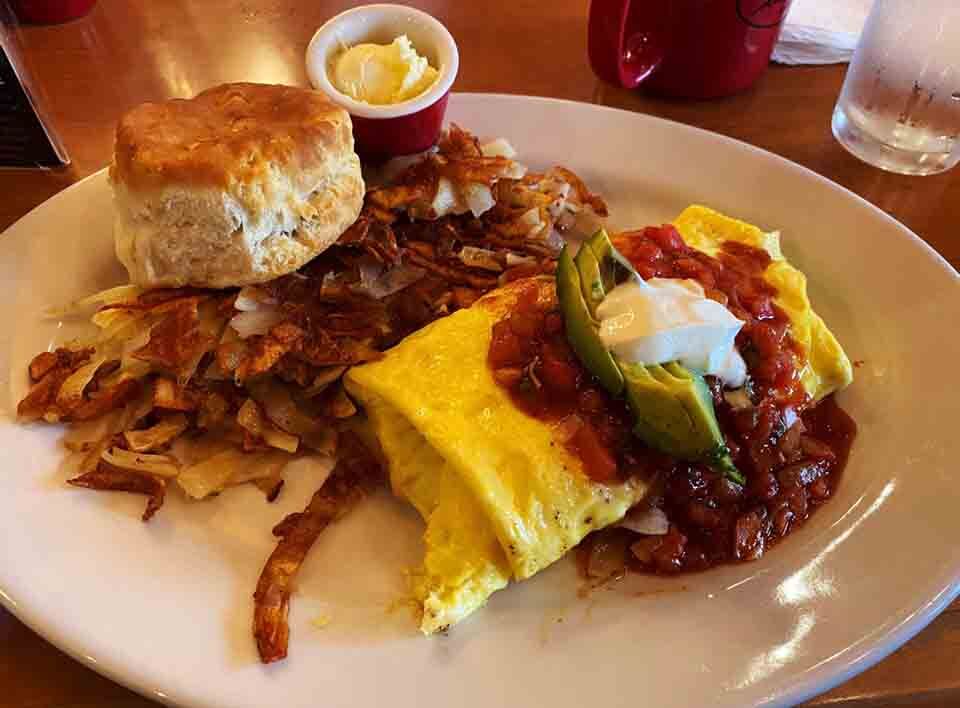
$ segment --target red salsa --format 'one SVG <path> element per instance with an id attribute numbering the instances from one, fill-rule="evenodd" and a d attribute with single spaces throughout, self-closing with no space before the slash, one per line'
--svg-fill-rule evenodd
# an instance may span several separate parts
<path id="1" fill-rule="evenodd" d="M 583 568 L 624 566 L 645 572 L 674 573 L 704 569 L 723 562 L 754 559 L 801 524 L 833 494 L 857 428 L 831 397 L 812 405 L 799 378 L 800 350 L 789 334 L 789 317 L 773 302 L 777 290 L 762 277 L 771 257 L 761 249 L 728 241 L 714 258 L 687 246 L 674 227 L 668 225 L 620 235 L 614 242 L 643 278 L 689 278 L 701 283 L 708 297 L 723 303 L 744 323 L 736 343 L 748 366 L 748 385 L 736 392 L 725 391 L 719 380 L 707 376 L 720 426 L 734 459 L 747 481 L 742 487 L 705 466 L 677 460 L 648 448 L 631 432 L 633 416 L 624 401 L 611 398 L 579 362 L 567 342 L 556 298 L 545 296 L 535 281 L 524 284 L 512 312 L 494 326 L 488 361 L 497 382 L 506 389 L 517 406 L 531 416 L 556 424 L 558 440 L 582 460 L 585 473 L 602 484 L 638 475 L 652 481 L 654 492 L 646 503 L 663 511 L 669 523 L 666 534 L 644 535 L 618 528 L 594 532 L 579 547 Z"/>

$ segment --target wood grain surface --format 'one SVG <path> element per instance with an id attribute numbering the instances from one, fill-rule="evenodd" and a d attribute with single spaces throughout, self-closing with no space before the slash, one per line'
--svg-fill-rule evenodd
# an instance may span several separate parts
<path id="1" fill-rule="evenodd" d="M 89 16 L 58 26 L 22 26 L 14 33 L 22 59 L 74 162 L 69 169 L 53 170 L 0 170 L 0 230 L 71 183 L 107 165 L 115 121 L 124 110 L 143 101 L 188 96 L 220 82 L 242 80 L 306 85 L 302 53 L 315 28 L 333 14 L 357 3 L 331 0 L 101 0 Z M 454 90 L 542 95 L 598 103 L 668 118 L 743 140 L 793 160 L 856 192 L 914 230 L 956 267 L 960 267 L 960 170 L 925 178 L 896 176 L 870 167 L 850 156 L 832 138 L 828 121 L 843 78 L 845 67 L 772 67 L 754 88 L 741 95 L 713 101 L 668 101 L 603 85 L 593 75 L 586 61 L 586 0 L 489 0 L 483 4 L 458 0 L 423 0 L 411 3 L 435 15 L 450 28 L 461 48 L 461 71 Z M 854 707 L 960 705 L 960 605 L 954 604 L 911 642 L 872 669 L 815 700 L 810 705 Z M 0 706 L 27 708 L 147 708 L 156 705 L 102 678 L 47 644 L 9 614 L 0 609 Z"/>

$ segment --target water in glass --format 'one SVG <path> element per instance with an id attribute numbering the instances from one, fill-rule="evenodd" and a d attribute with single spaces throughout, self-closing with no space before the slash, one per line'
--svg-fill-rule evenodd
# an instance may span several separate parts
<path id="1" fill-rule="evenodd" d="M 919 2 L 900 0 L 876 0 L 851 63 L 833 117 L 833 134 L 848 150 L 864 161 L 887 170 L 907 174 L 933 174 L 953 167 L 960 159 L 960 0 L 923 0 Z"/>

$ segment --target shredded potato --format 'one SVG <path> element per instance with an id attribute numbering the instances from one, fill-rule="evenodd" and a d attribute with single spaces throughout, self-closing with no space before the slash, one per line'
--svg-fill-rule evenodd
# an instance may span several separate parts
<path id="1" fill-rule="evenodd" d="M 382 481 L 382 471 L 378 462 L 352 433 L 344 436 L 339 459 L 331 475 L 314 495 L 305 511 L 288 516 L 275 527 L 273 532 L 280 540 L 263 568 L 254 596 L 255 602 L 253 630 L 261 660 L 266 664 L 286 657 L 289 638 L 288 614 L 292 583 L 309 550 L 320 534 L 329 524 L 345 515 L 365 496 Z"/>
<path id="2" fill-rule="evenodd" d="M 99 466 L 95 469 L 69 480 L 68 483 L 75 486 L 104 491 L 120 491 L 141 494 L 148 496 L 147 506 L 142 516 L 143 521 L 147 521 L 162 507 L 165 497 L 165 483 L 162 479 L 149 475 L 142 474 L 128 470 L 112 468 L 107 466 Z"/>
<path id="3" fill-rule="evenodd" d="M 385 350 L 432 321 L 470 305 L 488 291 L 514 279 L 553 271 L 561 245 L 558 234 L 607 211 L 574 174 L 560 168 L 541 173 L 528 172 L 504 141 L 489 143 L 485 153 L 474 135 L 451 125 L 434 151 L 390 167 L 390 179 L 367 191 L 361 215 L 333 246 L 298 271 L 262 284 L 222 290 L 188 288 L 146 290 L 132 285 L 117 286 L 48 312 L 57 317 L 88 315 L 97 331 L 87 342 L 40 353 L 29 363 L 30 390 L 16 408 L 20 420 L 68 424 L 64 442 L 77 472 L 69 484 L 99 491 L 124 491 L 148 496 L 144 522 L 162 508 L 168 483 L 190 500 L 208 499 L 238 484 L 255 484 L 271 502 L 281 491 L 288 462 L 302 455 L 340 456 L 336 471 L 302 514 L 291 516 L 274 530 L 280 542 L 264 569 L 257 588 L 254 632 L 265 663 L 286 655 L 290 582 L 320 531 L 382 481 L 378 466 L 349 431 L 358 410 L 340 382 L 347 367 L 380 358 Z"/>

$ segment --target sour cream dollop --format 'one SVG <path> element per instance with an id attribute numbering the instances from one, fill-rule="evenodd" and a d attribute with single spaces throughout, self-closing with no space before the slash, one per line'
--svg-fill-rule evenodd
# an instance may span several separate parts
<path id="1" fill-rule="evenodd" d="M 723 305 L 706 297 L 702 286 L 694 280 L 633 277 L 610 291 L 597 309 L 600 337 L 606 347 L 623 360 L 648 365 L 677 361 L 688 368 L 720 378 L 729 388 L 739 388 L 744 384 L 747 366 L 735 347 L 735 337 L 744 324 Z"/>

